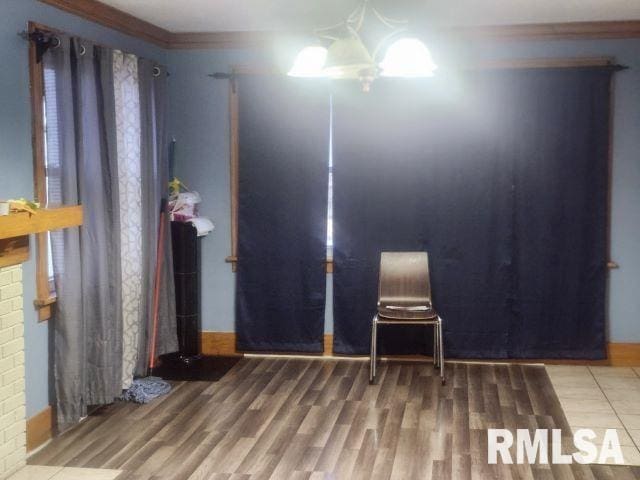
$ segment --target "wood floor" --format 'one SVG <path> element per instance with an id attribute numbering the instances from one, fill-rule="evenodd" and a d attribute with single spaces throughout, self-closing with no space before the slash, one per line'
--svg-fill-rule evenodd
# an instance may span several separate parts
<path id="1" fill-rule="evenodd" d="M 568 434 L 569 428 L 544 367 L 520 365 L 447 364 L 448 385 L 442 387 L 433 366 L 423 363 L 381 363 L 378 385 L 368 385 L 368 363 L 355 360 L 244 358 L 218 382 L 180 382 L 168 397 L 145 406 L 119 403 L 102 410 L 31 457 L 29 464 L 119 469 L 124 471 L 118 480 L 217 479 L 452 479 L 640 479 L 640 470 L 626 467 L 567 465 L 487 465 L 487 428 L 561 428 Z"/>

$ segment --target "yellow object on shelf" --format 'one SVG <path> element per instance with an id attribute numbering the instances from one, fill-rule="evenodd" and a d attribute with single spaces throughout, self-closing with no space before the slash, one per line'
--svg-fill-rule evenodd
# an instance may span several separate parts
<path id="1" fill-rule="evenodd" d="M 30 201 L 22 198 L 16 200 L 14 199 L 9 199 L 8 201 L 11 212 L 27 212 L 34 215 L 41 205 L 37 202 Z"/>
<path id="2" fill-rule="evenodd" d="M 67 206 L 69 207 L 51 208 L 46 208 L 35 210 L 32 213 L 27 211 L 13 212 L 5 216 L 0 216 L 0 239 L 12 238 L 30 234 L 56 230 L 81 225 L 83 221 L 83 215 L 82 206 Z"/>

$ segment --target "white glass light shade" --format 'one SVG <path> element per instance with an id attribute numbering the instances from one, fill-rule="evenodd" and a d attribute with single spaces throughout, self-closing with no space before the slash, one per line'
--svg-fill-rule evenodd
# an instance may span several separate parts
<path id="1" fill-rule="evenodd" d="M 325 76 L 323 70 L 327 56 L 327 49 L 320 46 L 309 46 L 304 48 L 298 53 L 293 66 L 288 73 L 289 76 L 298 77 L 321 77 Z"/>
<path id="2" fill-rule="evenodd" d="M 420 40 L 413 38 L 401 38 L 393 43 L 388 47 L 383 60 L 379 65 L 381 70 L 380 75 L 390 77 L 405 77 L 409 78 L 420 77 L 428 77 L 433 76 L 434 72 L 437 68 L 428 49 Z"/>
<path id="3" fill-rule="evenodd" d="M 323 71 L 326 76 L 333 79 L 358 79 L 371 71 L 375 71 L 375 64 L 367 49 L 359 37 L 336 38 L 329 47 L 326 62 Z"/>

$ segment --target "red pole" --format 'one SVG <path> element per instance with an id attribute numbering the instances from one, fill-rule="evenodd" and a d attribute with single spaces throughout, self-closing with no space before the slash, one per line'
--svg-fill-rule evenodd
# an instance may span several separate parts
<path id="1" fill-rule="evenodd" d="M 149 363 L 151 372 L 155 366 L 156 356 L 156 349 L 158 322 L 159 310 L 160 283 L 161 281 L 162 265 L 164 257 L 164 241 L 166 218 L 164 206 L 165 202 L 163 199 L 163 204 L 161 208 L 160 217 L 159 236 L 157 252 L 154 292 L 153 303 L 153 319 L 151 340 L 150 349 L 150 356 Z"/>

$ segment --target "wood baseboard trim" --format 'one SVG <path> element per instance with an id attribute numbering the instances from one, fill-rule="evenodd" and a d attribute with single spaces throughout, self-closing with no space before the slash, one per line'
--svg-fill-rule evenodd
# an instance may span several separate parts
<path id="1" fill-rule="evenodd" d="M 608 343 L 608 360 L 610 365 L 615 366 L 640 366 L 640 343 Z"/>
<path id="2" fill-rule="evenodd" d="M 640 343 L 608 343 L 608 358 L 604 360 L 585 360 L 557 359 L 497 360 L 502 362 L 523 363 L 533 363 L 584 365 L 627 366 L 640 366 Z M 201 343 L 202 353 L 206 355 L 229 356 L 242 356 L 245 354 L 236 349 L 236 332 L 222 332 L 204 331 L 201 335 Z M 333 356 L 333 334 L 324 334 L 324 351 L 323 356 Z M 405 356 L 399 355 L 388 357 L 407 360 L 426 358 L 421 356 L 411 355 Z M 308 355 L 312 357 L 318 355 Z"/>
<path id="3" fill-rule="evenodd" d="M 34 450 L 45 443 L 52 438 L 53 423 L 52 407 L 47 405 L 47 407 L 26 421 L 26 445 L 27 453 Z"/>
<path id="4" fill-rule="evenodd" d="M 201 351 L 204 355 L 221 356 L 243 356 L 243 353 L 237 351 L 236 346 L 236 332 L 221 332 L 203 331 L 201 334 Z"/>

